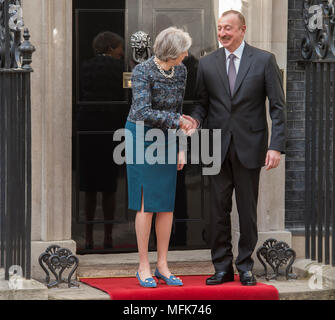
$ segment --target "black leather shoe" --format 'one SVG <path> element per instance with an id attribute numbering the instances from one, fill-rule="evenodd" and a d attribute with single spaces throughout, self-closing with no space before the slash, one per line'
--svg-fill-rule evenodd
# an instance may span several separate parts
<path id="1" fill-rule="evenodd" d="M 248 272 L 241 272 L 239 273 L 240 277 L 240 281 L 242 285 L 247 286 L 252 286 L 256 285 L 257 282 L 255 277 L 251 271 L 246 271 Z"/>
<path id="2" fill-rule="evenodd" d="M 234 273 L 233 271 L 227 272 L 223 271 L 221 272 L 217 272 L 212 276 L 211 277 L 206 279 L 206 284 L 209 285 L 216 285 L 221 284 L 226 282 L 230 282 L 234 281 Z"/>

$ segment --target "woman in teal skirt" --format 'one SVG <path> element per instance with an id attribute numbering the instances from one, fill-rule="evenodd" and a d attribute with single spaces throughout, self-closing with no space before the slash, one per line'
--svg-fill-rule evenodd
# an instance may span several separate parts
<path id="1" fill-rule="evenodd" d="M 190 118 L 182 114 L 182 108 L 186 82 L 186 67 L 181 63 L 187 55 L 192 42 L 188 32 L 172 27 L 162 31 L 157 37 L 153 48 L 155 55 L 144 62 L 136 66 L 132 73 L 132 89 L 133 99 L 126 125 L 126 150 L 129 208 L 137 211 L 135 225 L 139 256 L 139 267 L 136 276 L 141 286 L 148 287 L 157 287 L 156 281 L 152 277 L 148 256 L 148 249 L 153 213 L 157 214 L 155 222 L 157 241 L 157 267 L 154 274 L 158 280 L 163 279 L 168 285 L 183 286 L 182 281 L 170 273 L 167 261 L 168 248 L 172 226 L 175 197 L 177 170 L 181 170 L 185 162 L 185 156 L 181 146 L 176 143 L 175 131 L 168 129 L 181 129 L 187 134 L 196 127 L 196 123 Z M 160 134 L 162 138 L 155 141 L 146 141 L 145 138 L 151 129 L 160 129 Z M 160 152 L 154 153 L 149 157 L 153 142 Z M 167 155 L 172 152 L 175 156 L 174 161 Z"/>

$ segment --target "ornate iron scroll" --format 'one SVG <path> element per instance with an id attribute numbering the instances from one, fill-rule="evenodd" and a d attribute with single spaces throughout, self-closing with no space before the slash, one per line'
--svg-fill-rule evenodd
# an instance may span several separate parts
<path id="1" fill-rule="evenodd" d="M 46 283 L 48 288 L 51 288 L 57 286 L 62 283 L 68 283 L 68 287 L 74 286 L 75 287 L 79 287 L 79 284 L 75 281 L 71 279 L 78 266 L 79 260 L 69 249 L 63 248 L 57 245 L 52 245 L 47 248 L 45 252 L 40 255 L 39 259 L 39 263 L 42 268 L 46 274 Z M 67 279 L 62 278 L 62 275 L 65 270 L 72 268 Z M 55 281 L 50 282 L 50 274 L 48 268 L 55 277 Z M 59 273 L 57 274 L 56 270 L 59 270 Z"/>
<path id="2" fill-rule="evenodd" d="M 20 50 L 21 40 L 21 32 L 24 25 L 21 4 L 21 0 L 0 0 L 0 68 L 4 68 L 6 69 L 23 67 L 22 60 L 29 61 L 29 55 L 31 61 L 31 56 L 35 49 L 29 42 L 29 38 L 30 38 L 28 29 L 25 29 L 25 36 L 26 41 L 24 51 Z M 30 69 L 30 63 L 26 63 L 25 69 L 31 70 Z M 28 55 L 28 59 L 25 59 L 23 55 Z"/>
<path id="3" fill-rule="evenodd" d="M 151 51 L 151 40 L 150 36 L 146 33 L 142 31 L 138 31 L 132 35 L 130 39 L 130 43 L 132 50 L 132 59 L 137 63 L 141 63 L 148 59 L 152 56 Z"/>
<path id="4" fill-rule="evenodd" d="M 269 239 L 264 242 L 262 247 L 257 250 L 257 256 L 264 268 L 264 272 L 260 276 L 265 276 L 266 280 L 276 279 L 280 275 L 284 274 L 280 272 L 280 268 L 287 264 L 285 272 L 286 279 L 295 279 L 298 277 L 292 273 L 292 266 L 296 258 L 296 254 L 294 250 L 289 247 L 287 243 L 280 241 L 279 242 L 275 239 Z M 265 262 L 267 262 L 273 270 L 274 274 L 269 277 L 267 267 Z"/>
<path id="5" fill-rule="evenodd" d="M 304 0 L 303 9 L 303 18 L 305 26 L 305 35 L 301 43 L 301 53 L 303 58 L 307 60 L 311 59 L 315 56 L 320 59 L 325 59 L 330 52 L 333 59 L 335 55 L 335 5 L 334 0 L 324 0 L 320 1 L 310 0 Z"/>

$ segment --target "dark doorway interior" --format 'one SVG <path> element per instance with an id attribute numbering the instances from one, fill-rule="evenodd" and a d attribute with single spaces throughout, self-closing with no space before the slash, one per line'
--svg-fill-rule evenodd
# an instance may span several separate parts
<path id="1" fill-rule="evenodd" d="M 200 56 L 216 49 L 213 8 L 212 0 L 161 1 L 157 0 L 101 0 L 97 1 L 85 0 L 73 0 L 73 198 L 72 237 L 77 243 L 77 254 L 94 253 L 127 252 L 136 251 L 136 240 L 134 228 L 135 213 L 127 209 L 127 190 L 126 167 L 115 164 L 113 160 L 113 150 L 120 142 L 113 142 L 113 135 L 116 130 L 124 127 L 131 102 L 131 89 L 123 89 L 123 72 L 130 72 L 133 65 L 129 40 L 132 33 L 142 30 L 151 35 L 153 41 L 161 30 L 171 25 L 185 28 L 191 34 L 194 43 L 190 51 L 189 58 L 183 62 L 188 67 L 188 79 L 184 108 L 185 114 L 191 108 L 197 63 Z M 207 178 L 201 175 L 201 165 L 186 165 L 185 169 L 178 174 L 174 224 L 171 239 L 170 249 L 192 249 L 207 248 L 206 233 L 209 216 L 209 190 Z M 113 43 L 113 50 L 106 54 L 105 43 Z M 150 242 L 150 250 L 155 250 L 155 237 L 153 233 Z"/>

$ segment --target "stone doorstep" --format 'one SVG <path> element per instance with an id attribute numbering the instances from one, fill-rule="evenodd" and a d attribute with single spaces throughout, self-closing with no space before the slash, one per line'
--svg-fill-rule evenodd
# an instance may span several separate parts
<path id="1" fill-rule="evenodd" d="M 138 263 L 134 264 L 124 264 L 120 265 L 116 264 L 106 265 L 102 265 L 83 266 L 79 267 L 77 273 L 77 277 L 97 278 L 102 277 L 131 277 L 135 276 L 138 268 Z M 170 262 L 170 270 L 173 274 L 180 275 L 209 275 L 214 273 L 214 269 L 211 262 L 201 262 Z M 151 269 L 155 271 L 156 264 L 151 262 Z"/>
<path id="2" fill-rule="evenodd" d="M 280 278 L 280 280 L 274 280 L 266 281 L 258 279 L 258 281 L 276 287 L 279 293 L 279 299 L 282 300 L 335 300 L 335 289 L 311 289 L 308 279 L 296 280 L 287 280 L 284 278 Z"/>
<path id="3" fill-rule="evenodd" d="M 79 261 L 79 265 L 77 271 L 77 277 L 112 277 L 135 276 L 138 266 L 138 253 L 129 253 L 129 254 L 85 255 L 82 256 L 78 255 Z M 168 260 L 171 272 L 180 275 L 212 274 L 215 271 L 211 262 L 210 250 L 193 250 L 191 251 L 170 251 Z M 152 269 L 154 270 L 156 266 L 157 256 L 156 252 L 149 252 L 149 259 Z"/>
<path id="4" fill-rule="evenodd" d="M 48 300 L 48 291 L 47 287 L 38 281 L 31 279 L 32 280 L 20 279 L 16 284 L 19 289 L 12 289 L 8 280 L 5 280 L 5 271 L 2 267 L 0 270 L 0 300 Z"/>
<path id="5" fill-rule="evenodd" d="M 335 290 L 335 268 L 329 265 L 325 265 L 309 259 L 299 259 L 294 263 L 293 267 L 293 271 L 301 278 L 309 279 L 313 287 L 316 287 Z"/>
<path id="6" fill-rule="evenodd" d="M 66 284 L 62 284 L 57 288 L 48 289 L 48 300 L 110 300 L 110 296 L 105 292 L 95 288 L 89 286 L 81 282 L 79 288 L 68 288 Z"/>
<path id="7" fill-rule="evenodd" d="M 22 285 L 21 289 L 14 290 L 9 287 L 9 281 L 4 280 L 0 280 L 0 300 L 48 300 L 48 290 L 46 286 L 35 280 L 28 280 L 22 279 Z"/>

